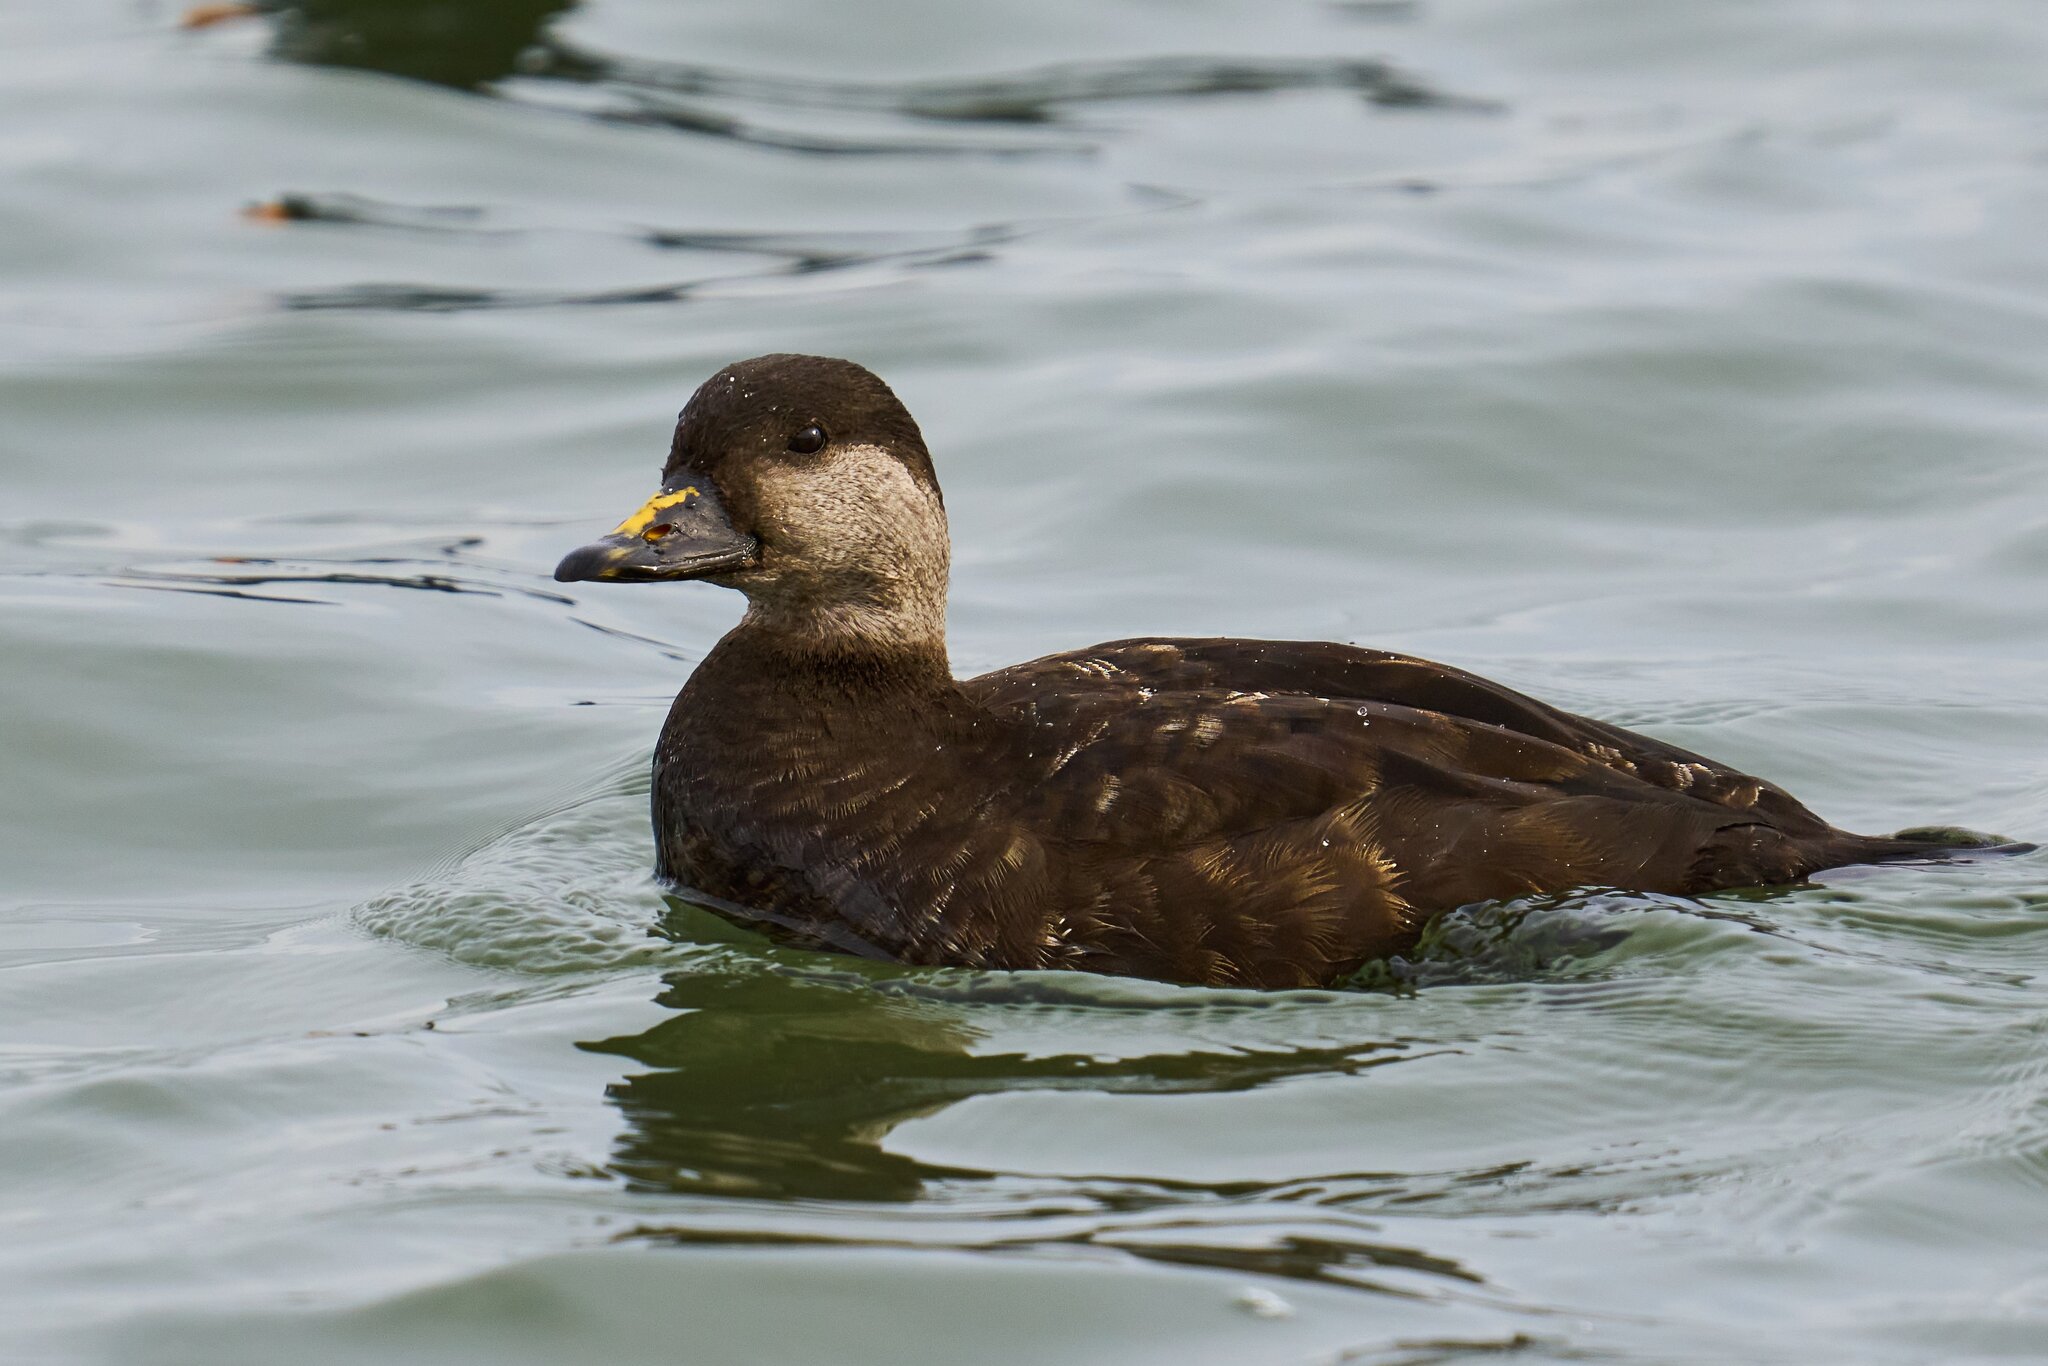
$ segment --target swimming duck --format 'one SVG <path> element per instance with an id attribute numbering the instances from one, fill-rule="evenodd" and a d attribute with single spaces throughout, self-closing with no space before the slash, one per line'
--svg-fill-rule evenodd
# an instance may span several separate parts
<path id="1" fill-rule="evenodd" d="M 1411 946 L 1432 914 L 1469 903 L 1593 885 L 1671 894 L 1796 881 L 1830 866 L 1929 854 L 1940 841 L 1855 835 L 1829 826 L 1779 787 L 1665 743 L 1551 707 L 1472 674 L 1413 657 L 1339 644 L 1228 639 L 1130 639 L 1054 655 L 964 680 L 952 676 L 944 636 L 950 545 L 942 495 L 918 424 L 881 379 L 849 360 L 772 354 L 728 366 L 701 386 L 680 415 L 657 494 L 607 536 L 561 560 L 558 581 L 705 580 L 746 594 L 745 616 L 706 656 L 676 698 L 654 751 L 652 805 L 659 875 L 692 899 L 790 941 L 913 963 L 1011 969 L 1073 969 L 1202 984 L 1274 988 L 1327 985 Z"/>

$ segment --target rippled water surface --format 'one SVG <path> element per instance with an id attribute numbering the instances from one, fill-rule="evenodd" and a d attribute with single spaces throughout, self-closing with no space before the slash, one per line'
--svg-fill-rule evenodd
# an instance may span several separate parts
<path id="1" fill-rule="evenodd" d="M 1575 0 L 1278 0 L 672 4 L 649 0 L 283 0 L 186 27 L 176 6 L 132 0 L 0 9 L 0 1293 L 0 1356 L 58 1363 L 1929 1362 L 2048 1360 L 2048 855 L 1839 872 L 1803 888 L 1687 899 L 1594 893 L 1457 912 L 1374 991 L 1256 995 L 1062 976 L 910 971 L 772 948 L 660 895 L 648 878 L 645 761 L 670 694 L 739 608 L 715 589 L 556 586 L 551 564 L 649 490 L 676 407 L 719 364 L 771 349 L 853 355 L 887 376 L 926 426 L 955 519 L 954 657 L 964 672 L 1123 634 L 1226 633 L 1355 640 L 1428 654 L 1763 772 L 1856 829 L 1940 823 L 2048 837 L 2048 33 L 2035 0 L 1620 4 Z"/>

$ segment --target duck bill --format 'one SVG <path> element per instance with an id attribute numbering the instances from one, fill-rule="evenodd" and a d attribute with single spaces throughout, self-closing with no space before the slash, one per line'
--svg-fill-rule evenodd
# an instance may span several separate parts
<path id="1" fill-rule="evenodd" d="M 759 547 L 755 538 L 736 529 L 715 488 L 706 479 L 665 488 L 603 538 L 568 553 L 553 572 L 556 581 L 639 582 L 699 578 L 741 565 L 753 559 Z"/>

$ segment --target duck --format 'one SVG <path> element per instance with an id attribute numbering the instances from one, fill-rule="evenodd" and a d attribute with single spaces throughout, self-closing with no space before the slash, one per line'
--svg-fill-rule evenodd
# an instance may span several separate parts
<path id="1" fill-rule="evenodd" d="M 879 376 L 846 359 L 778 353 L 731 364 L 702 383 L 679 415 L 657 493 L 607 535 L 564 556 L 553 575 L 561 583 L 709 582 L 744 594 L 745 612 L 684 681 L 653 750 L 651 800 L 658 878 L 679 897 L 789 944 L 917 965 L 997 970 L 1076 970 L 1214 987 L 1274 989 L 1338 986 L 1369 964 L 1411 951 L 1433 916 L 1467 905 L 1591 887 L 1679 895 L 1793 883 L 1840 865 L 1931 857 L 1956 843 L 1935 833 L 1863 836 L 1833 827 L 1775 784 L 1642 734 L 1555 708 L 1470 672 L 1406 655 L 1338 643 L 1221 638 L 1126 638 L 957 679 L 945 641 L 950 539 L 941 490 L 919 424 Z"/>

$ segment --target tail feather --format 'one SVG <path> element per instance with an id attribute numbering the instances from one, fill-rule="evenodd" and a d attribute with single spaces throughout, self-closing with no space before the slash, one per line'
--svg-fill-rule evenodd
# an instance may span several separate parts
<path id="1" fill-rule="evenodd" d="M 1958 827 L 1911 827 L 1891 835 L 1853 837 L 1844 862 L 1952 861 L 1956 856 L 2017 855 L 2033 852 L 2038 848 L 2036 844 Z"/>

